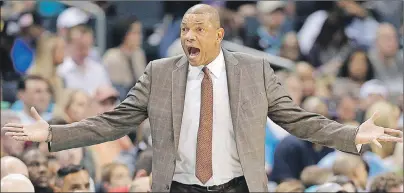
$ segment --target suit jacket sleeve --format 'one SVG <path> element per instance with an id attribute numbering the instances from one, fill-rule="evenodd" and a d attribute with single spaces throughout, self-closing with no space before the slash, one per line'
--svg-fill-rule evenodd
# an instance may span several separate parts
<path id="1" fill-rule="evenodd" d="M 60 151 L 62 150 L 79 147 L 88 146 L 118 139 L 131 132 L 133 128 L 137 128 L 148 116 L 147 110 L 151 85 L 152 63 L 148 64 L 144 73 L 139 79 L 133 88 L 129 92 L 125 100 L 112 111 L 74 123 L 65 125 L 52 125 L 52 141 L 47 145 L 50 152 Z"/>
<path id="2" fill-rule="evenodd" d="M 268 61 L 264 60 L 264 75 L 267 99 L 268 101 L 268 116 L 276 123 L 293 135 L 304 140 L 306 140 L 329 147 L 338 149 L 342 151 L 358 154 L 358 150 L 355 144 L 355 139 L 358 129 L 355 127 L 343 125 L 328 119 L 323 116 L 305 111 L 293 102 L 275 75 Z"/>

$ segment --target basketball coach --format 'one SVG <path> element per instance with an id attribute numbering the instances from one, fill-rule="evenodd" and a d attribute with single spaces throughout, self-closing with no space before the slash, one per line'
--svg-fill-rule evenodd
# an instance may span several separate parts
<path id="1" fill-rule="evenodd" d="M 112 111 L 68 125 L 50 125 L 41 118 L 33 107 L 31 111 L 32 115 L 37 119 L 36 123 L 26 125 L 11 123 L 4 126 L 5 133 L 17 140 L 43 142 L 49 142 L 49 150 L 53 152 L 73 148 L 93 145 L 117 139 L 129 133 L 148 117 L 152 128 L 153 154 L 152 169 L 153 177 L 152 192 L 267 192 L 267 179 L 264 167 L 264 149 L 265 125 L 267 116 L 290 133 L 302 139 L 344 151 L 358 154 L 362 144 L 373 143 L 380 145 L 379 141 L 393 141 L 402 142 L 402 132 L 392 129 L 379 127 L 374 124 L 375 115 L 358 127 L 345 126 L 319 115 L 307 112 L 295 105 L 277 79 L 268 61 L 264 59 L 241 53 L 232 53 L 221 48 L 221 42 L 224 36 L 224 30 L 220 25 L 218 12 L 210 5 L 198 4 L 187 11 L 182 20 L 181 29 L 181 44 L 186 55 L 156 60 L 149 63 L 144 73 L 122 103 Z M 392 137 L 398 133 L 401 137 Z"/>

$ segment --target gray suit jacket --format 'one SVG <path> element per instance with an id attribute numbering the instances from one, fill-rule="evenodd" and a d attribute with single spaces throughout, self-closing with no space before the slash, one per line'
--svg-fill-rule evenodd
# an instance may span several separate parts
<path id="1" fill-rule="evenodd" d="M 250 192 L 267 192 L 267 179 L 264 167 L 264 151 L 265 125 L 267 116 L 290 133 L 300 138 L 348 152 L 358 153 L 354 143 L 357 128 L 342 125 L 313 113 L 306 112 L 294 104 L 277 79 L 268 61 L 264 59 L 241 53 L 231 53 L 224 50 L 225 63 L 227 74 L 231 114 L 239 157 Z M 169 192 L 175 167 L 185 96 L 188 67 L 188 61 L 184 55 L 156 60 L 149 63 L 143 75 L 128 94 L 126 99 L 113 111 L 72 124 L 59 126 L 53 126 L 53 138 L 50 147 L 50 151 L 58 151 L 66 149 L 91 145 L 117 139 L 129 133 L 135 127 L 142 123 L 148 117 L 150 121 L 153 146 L 152 170 L 153 174 L 152 190 L 156 192 Z"/>

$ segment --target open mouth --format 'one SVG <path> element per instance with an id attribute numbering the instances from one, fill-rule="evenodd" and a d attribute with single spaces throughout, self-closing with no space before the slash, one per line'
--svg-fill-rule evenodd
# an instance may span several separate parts
<path id="1" fill-rule="evenodd" d="M 200 52 L 200 49 L 198 48 L 192 47 L 188 47 L 188 50 L 189 56 L 193 58 L 194 57 L 198 56 Z"/>

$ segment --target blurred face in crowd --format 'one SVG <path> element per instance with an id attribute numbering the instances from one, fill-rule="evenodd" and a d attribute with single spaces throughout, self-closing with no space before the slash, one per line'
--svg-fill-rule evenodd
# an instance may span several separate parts
<path id="1" fill-rule="evenodd" d="M 316 83 L 314 77 L 314 68 L 309 64 L 305 62 L 300 62 L 296 64 L 296 72 L 302 82 L 303 92 L 303 96 L 310 96 L 314 95 L 315 91 Z"/>
<path id="2" fill-rule="evenodd" d="M 53 55 L 54 64 L 57 65 L 62 63 L 64 59 L 65 55 L 65 41 L 61 38 L 57 38 L 53 52 L 54 52 Z"/>
<path id="3" fill-rule="evenodd" d="M 128 168 L 121 165 L 118 165 L 120 166 L 115 167 L 111 174 L 110 178 L 110 182 L 109 187 L 112 188 L 123 187 L 127 186 L 131 184 L 131 179 Z"/>
<path id="4" fill-rule="evenodd" d="M 70 43 L 70 53 L 72 57 L 75 61 L 79 65 L 84 62 L 84 61 L 88 56 L 90 51 L 93 44 L 93 34 L 89 32 L 82 33 L 78 31 L 74 31 L 73 33 L 72 31 L 72 40 Z"/>
<path id="5" fill-rule="evenodd" d="M 19 94 L 19 98 L 23 101 L 25 106 L 30 108 L 31 106 L 35 107 L 38 112 L 38 113 L 42 113 L 46 111 L 50 102 L 51 98 L 51 93 L 50 88 L 48 83 L 43 80 L 27 80 L 25 83 L 25 90 L 20 91 Z"/>
<path id="6" fill-rule="evenodd" d="M 7 154 L 11 156 L 19 157 L 23 151 L 24 149 L 24 142 L 15 140 L 9 136 L 6 136 L 4 131 L 1 134 L 1 142 L 0 140 L 2 150 Z M 4 114 L 6 113 L 2 112 L 1 117 L 2 125 L 7 123 L 19 123 L 21 122 L 19 118 L 20 117 L 15 116 L 5 117 Z"/>
<path id="7" fill-rule="evenodd" d="M 302 101 L 303 93 L 302 84 L 300 80 L 297 76 L 293 76 L 293 75 L 286 79 L 286 89 L 288 93 L 291 97 L 294 102 L 299 105 L 300 105 L 301 101 Z"/>
<path id="8" fill-rule="evenodd" d="M 219 17 L 217 12 L 214 8 L 207 5 L 197 5 L 189 9 L 182 19 L 181 28 L 181 44 L 190 64 L 194 66 L 207 65 L 217 57 L 220 51 L 221 42 L 224 36 L 224 29 L 220 28 L 220 24 Z"/>
<path id="9" fill-rule="evenodd" d="M 356 116 L 356 103 L 354 99 L 350 97 L 347 96 L 342 98 L 338 107 L 337 111 L 339 119 L 342 122 L 347 122 L 354 121 Z"/>
<path id="10" fill-rule="evenodd" d="M 61 189 L 61 192 L 75 192 L 79 191 L 84 192 L 89 192 L 90 186 L 90 178 L 89 173 L 85 170 L 80 170 L 80 171 L 66 175 L 63 180 L 63 185 Z"/>
<path id="11" fill-rule="evenodd" d="M 398 44 L 397 33 L 394 27 L 390 24 L 381 24 L 379 27 L 377 34 L 377 43 L 380 54 L 384 57 L 388 57 L 387 58 L 395 56 L 398 50 Z"/>
<path id="12" fill-rule="evenodd" d="M 88 95 L 86 93 L 82 92 L 76 92 L 72 98 L 71 104 L 67 106 L 66 111 L 67 116 L 72 120 L 69 121 L 74 122 L 76 122 L 86 118 L 86 113 L 89 107 L 90 103 L 90 99 Z"/>
<path id="13" fill-rule="evenodd" d="M 268 28 L 273 29 L 277 29 L 284 23 L 285 17 L 285 13 L 284 9 L 280 8 L 268 13 L 261 13 L 261 23 Z"/>
<path id="14" fill-rule="evenodd" d="M 142 24 L 139 22 L 133 22 L 135 23 L 131 24 L 130 28 L 127 33 L 124 41 L 130 48 L 135 49 L 140 47 L 142 43 Z"/>
<path id="15" fill-rule="evenodd" d="M 349 76 L 351 78 L 358 81 L 365 81 L 368 69 L 367 62 L 366 53 L 365 53 L 361 51 L 359 52 L 355 52 L 350 59 L 348 66 Z"/>
<path id="16" fill-rule="evenodd" d="M 298 41 L 297 37 L 295 33 L 289 33 L 285 35 L 285 37 L 284 42 L 282 46 L 280 56 L 289 59 L 293 61 L 297 61 L 300 53 L 299 48 Z"/>
<path id="17" fill-rule="evenodd" d="M 23 160 L 26 165 L 27 165 L 29 173 L 29 178 L 35 186 L 45 188 L 43 187 L 48 187 L 49 180 L 48 161 L 47 157 L 38 149 L 34 149 L 29 151 L 24 155 L 23 156 Z"/>

